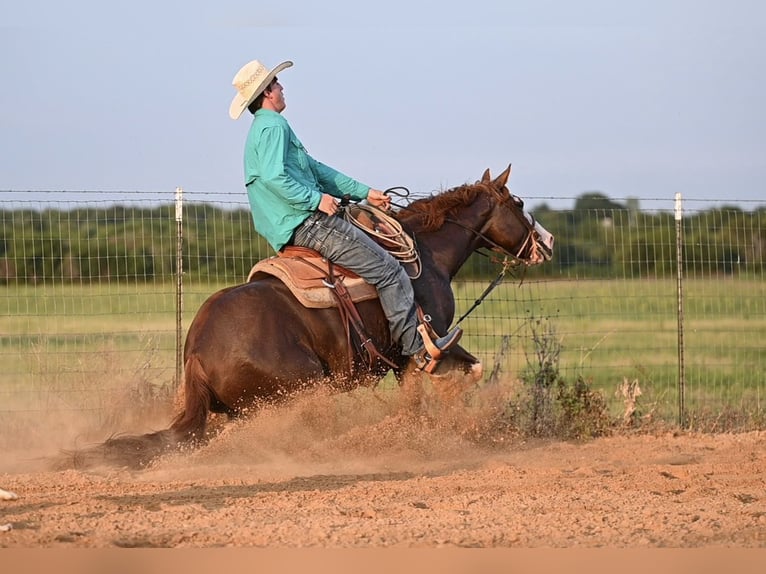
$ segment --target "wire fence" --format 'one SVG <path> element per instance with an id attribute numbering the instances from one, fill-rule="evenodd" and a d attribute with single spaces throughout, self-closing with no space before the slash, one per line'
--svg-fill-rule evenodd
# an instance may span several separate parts
<path id="1" fill-rule="evenodd" d="M 593 193 L 575 198 L 549 198 L 556 203 L 574 204 L 574 209 L 555 209 L 539 199 L 532 210 L 539 221 L 557 237 L 553 261 L 507 280 L 463 321 L 463 345 L 484 361 L 488 385 L 499 376 L 522 378 L 539 361 L 540 341 L 556 344 L 558 368 L 564 378 L 584 380 L 602 393 L 616 413 L 639 393 L 644 415 L 691 426 L 704 417 L 762 426 L 766 385 L 766 226 L 766 207 L 732 199 L 713 207 L 691 199 L 615 200 Z M 273 254 L 261 237 L 254 233 L 245 194 L 186 192 L 180 210 L 172 193 L 121 192 L 116 198 L 100 192 L 8 192 L 0 200 L 0 354 L 4 367 L 0 375 L 0 420 L 59 410 L 101 412 L 110 392 L 146 393 L 175 388 L 180 378 L 179 359 L 184 330 L 203 301 L 217 289 L 244 281 L 254 262 Z M 458 317 L 470 308 L 498 271 L 491 261 L 474 255 L 454 280 Z"/>

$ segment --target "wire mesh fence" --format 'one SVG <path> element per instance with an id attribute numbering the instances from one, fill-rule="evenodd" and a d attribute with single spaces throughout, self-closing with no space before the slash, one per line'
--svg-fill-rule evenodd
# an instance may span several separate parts
<path id="1" fill-rule="evenodd" d="M 485 385 L 500 376 L 522 378 L 540 360 L 541 342 L 556 345 L 558 368 L 564 378 L 581 378 L 603 393 L 615 412 L 639 389 L 645 414 L 688 425 L 703 417 L 738 420 L 744 424 L 761 424 L 766 390 L 766 284 L 763 277 L 766 260 L 766 207 L 734 199 L 713 208 L 686 198 L 678 220 L 672 199 L 617 201 L 593 193 L 575 198 L 557 198 L 575 205 L 573 209 L 552 209 L 545 202 L 531 208 L 538 220 L 557 237 L 553 261 L 507 279 L 461 323 L 465 331 L 463 345 L 485 363 Z M 121 192 L 118 199 L 90 192 L 35 192 L 3 192 L 0 202 L 0 348 L 4 368 L 0 374 L 0 419 L 54 409 L 99 412 L 109 392 L 124 389 L 173 389 L 178 383 L 179 320 L 183 332 L 203 300 L 220 288 L 242 282 L 255 262 L 274 253 L 255 232 L 244 194 L 186 192 L 179 226 L 173 192 Z M 458 317 L 470 308 L 499 270 L 493 262 L 476 254 L 468 261 L 454 281 Z"/>

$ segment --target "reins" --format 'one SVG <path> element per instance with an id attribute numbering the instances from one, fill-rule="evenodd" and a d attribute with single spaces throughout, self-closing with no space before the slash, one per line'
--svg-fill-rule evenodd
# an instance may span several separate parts
<path id="1" fill-rule="evenodd" d="M 511 266 L 522 265 L 528 265 L 528 262 L 521 255 L 526 251 L 532 252 L 536 243 L 534 229 L 534 223 L 531 223 L 514 213 L 514 214 L 522 223 L 527 229 L 527 236 L 524 241 L 515 254 L 512 253 L 485 235 L 481 232 L 471 228 L 459 221 L 445 217 L 444 221 L 454 224 L 468 231 L 505 255 L 506 258 L 511 258 L 514 262 Z M 409 197 L 410 193 L 406 187 L 398 186 L 396 187 L 388 188 L 384 193 L 405 198 Z M 407 210 L 409 206 L 396 204 L 392 200 L 391 204 L 401 209 Z M 397 191 L 394 190 L 403 190 L 403 194 Z"/>
<path id="2" fill-rule="evenodd" d="M 457 326 L 476 309 L 503 280 L 509 269 L 514 266 L 515 261 L 510 261 L 506 256 L 502 263 L 502 268 L 498 275 L 489 285 L 484 291 L 479 298 L 475 300 L 473 304 L 458 320 L 454 325 Z M 522 278 L 522 284 L 523 282 L 523 276 Z"/>
<path id="3" fill-rule="evenodd" d="M 364 231 L 386 247 L 392 254 L 403 263 L 415 263 L 417 267 L 416 274 L 410 279 L 417 279 L 422 269 L 414 239 L 404 232 L 400 222 L 376 207 L 355 203 L 353 214 L 350 206 L 349 196 L 345 196 L 340 203 L 347 220 Z M 455 325 L 458 325 L 475 310 L 504 279 L 507 273 L 515 267 L 523 266 L 524 272 L 530 263 L 521 256 L 527 251 L 532 253 L 536 245 L 534 225 L 514 212 L 515 216 L 527 227 L 527 236 L 515 254 L 510 252 L 481 232 L 471 228 L 459 221 L 446 217 L 444 221 L 458 226 L 471 233 L 502 254 L 501 269 L 497 276 L 468 310 L 460 317 Z M 385 194 L 405 198 L 409 198 L 410 190 L 402 185 L 385 189 Z M 404 210 L 410 209 L 408 205 L 401 205 L 391 201 L 391 205 Z M 520 285 L 523 283 L 525 272 L 521 277 Z M 476 251 L 480 254 L 492 258 L 481 252 Z"/>
<path id="4" fill-rule="evenodd" d="M 515 254 L 510 252 L 506 249 L 492 240 L 481 232 L 471 228 L 456 220 L 446 217 L 444 221 L 454 224 L 468 231 L 500 252 L 504 255 L 501 265 L 501 269 L 497 276 L 488 286 L 480 296 L 473 304 L 458 320 L 454 325 L 458 325 L 475 310 L 504 279 L 506 274 L 512 269 L 523 265 L 523 272 L 519 285 L 523 284 L 528 261 L 521 256 L 527 251 L 531 252 L 535 249 L 536 243 L 534 228 L 534 223 L 531 223 L 514 213 L 527 229 L 527 236 Z M 406 187 L 399 186 L 387 189 L 384 193 L 404 198 L 409 197 L 410 193 Z M 392 201 L 391 204 L 401 209 L 408 209 L 408 206 L 398 205 Z M 477 251 L 477 253 L 489 257 L 484 253 Z"/>

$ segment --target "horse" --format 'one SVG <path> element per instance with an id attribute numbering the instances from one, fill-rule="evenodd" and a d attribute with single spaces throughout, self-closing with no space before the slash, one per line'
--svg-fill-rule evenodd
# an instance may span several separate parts
<path id="1" fill-rule="evenodd" d="M 391 369 L 399 382 L 413 369 L 391 337 L 387 320 L 377 299 L 357 303 L 358 314 L 380 354 L 389 359 L 370 368 L 360 351 L 349 347 L 347 329 L 337 308 L 309 309 L 301 304 L 282 281 L 270 275 L 216 291 L 201 305 L 188 330 L 184 347 L 183 407 L 167 429 L 141 435 L 115 436 L 97 447 L 106 459 L 139 468 L 166 451 L 182 446 L 202 444 L 210 413 L 223 413 L 233 418 L 256 410 L 259 404 L 270 403 L 323 383 L 340 392 L 378 383 Z M 415 238 L 420 261 L 420 275 L 412 281 L 416 299 L 435 332 L 446 332 L 455 315 L 455 299 L 449 283 L 472 253 L 484 247 L 530 266 L 551 259 L 554 237 L 525 210 L 523 201 L 508 190 L 507 183 L 511 170 L 510 166 L 494 179 L 487 168 L 480 180 L 413 201 L 397 210 L 394 216 L 409 236 Z M 452 348 L 443 362 L 447 370 L 461 370 L 480 376 L 480 362 L 460 345 Z"/>

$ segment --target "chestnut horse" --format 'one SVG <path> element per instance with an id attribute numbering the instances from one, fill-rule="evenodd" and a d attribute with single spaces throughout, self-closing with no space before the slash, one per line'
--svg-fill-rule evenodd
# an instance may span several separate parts
<path id="1" fill-rule="evenodd" d="M 351 358 L 346 329 L 337 308 L 306 309 L 279 279 L 269 276 L 218 291 L 203 303 L 190 326 L 184 349 L 184 406 L 168 429 L 144 435 L 114 437 L 98 447 L 104 459 L 140 467 L 162 452 L 184 443 L 193 444 L 202 441 L 210 412 L 237 416 L 263 402 L 274 401 L 321 382 L 341 391 L 378 382 L 392 367 L 382 362 L 371 371 L 358 351 Z M 437 333 L 446 333 L 454 317 L 455 300 L 449 283 L 471 254 L 481 248 L 488 248 L 532 266 L 551 258 L 554 238 L 524 210 L 523 202 L 506 188 L 511 166 L 494 180 L 486 169 L 482 180 L 415 201 L 395 214 L 402 227 L 415 239 L 421 262 L 421 274 L 413 282 L 416 298 Z M 357 309 L 376 348 L 396 365 L 395 374 L 400 378 L 408 362 L 391 339 L 388 324 L 377 299 L 357 303 Z M 453 364 L 468 370 L 477 360 L 458 345 L 446 356 Z"/>

